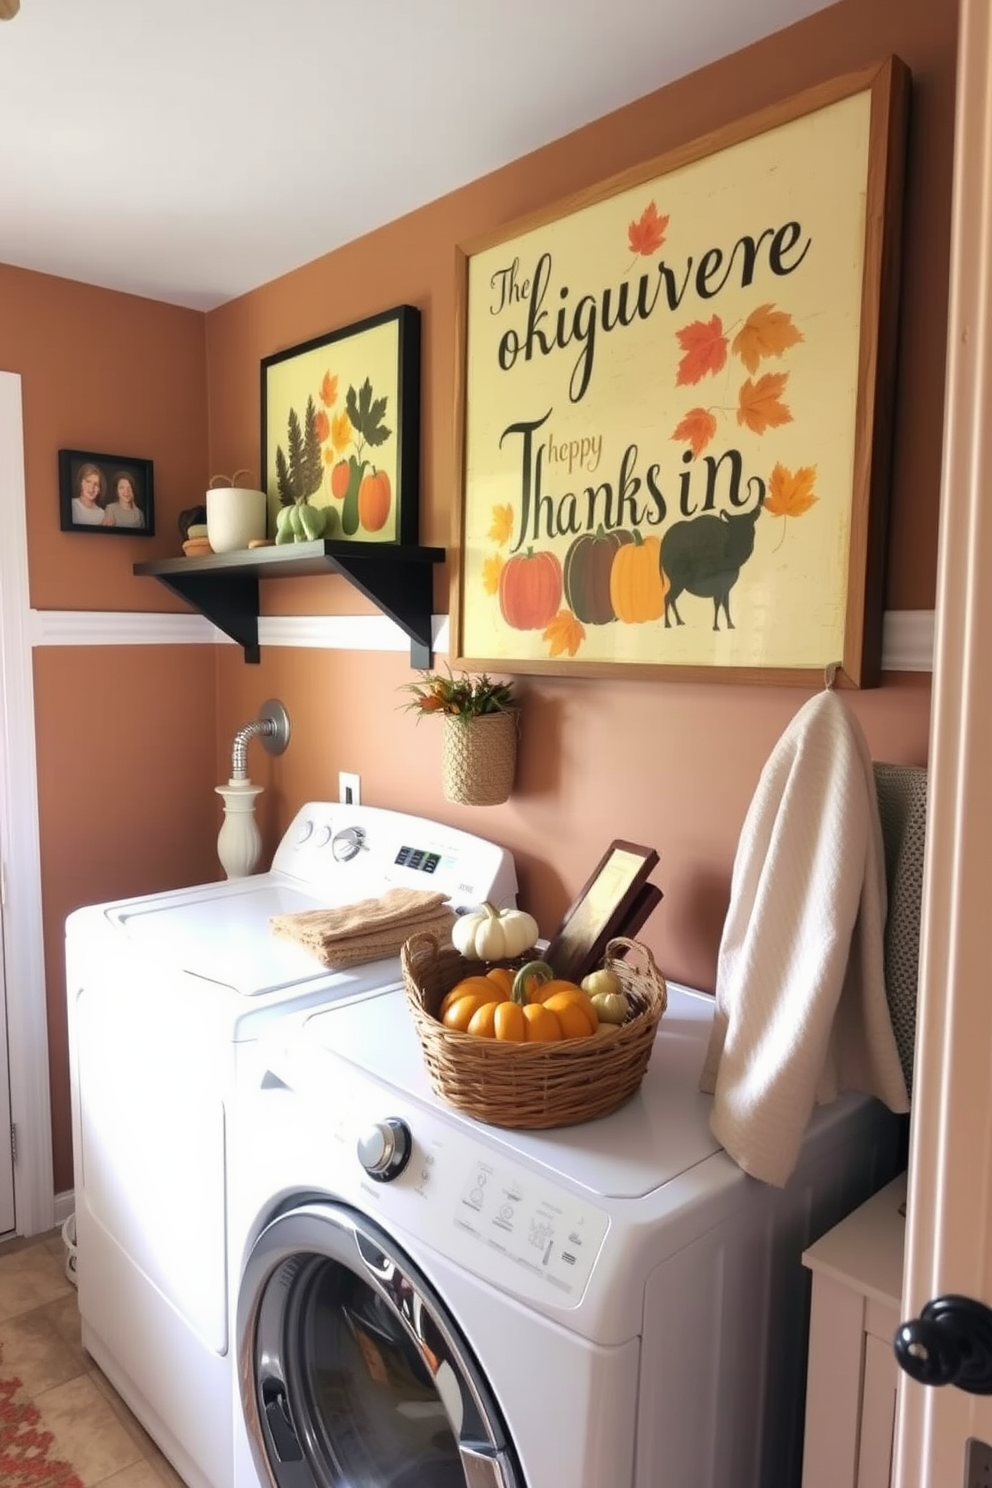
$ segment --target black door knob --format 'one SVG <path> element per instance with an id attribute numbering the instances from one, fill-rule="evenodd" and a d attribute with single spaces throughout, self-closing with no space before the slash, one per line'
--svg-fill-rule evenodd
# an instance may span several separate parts
<path id="1" fill-rule="evenodd" d="M 992 1311 L 982 1303 L 968 1297 L 948 1295 L 931 1300 L 923 1307 L 920 1317 L 900 1324 L 894 1339 L 894 1352 L 900 1367 L 919 1383 L 927 1385 L 956 1385 L 967 1393 L 992 1394 Z"/>

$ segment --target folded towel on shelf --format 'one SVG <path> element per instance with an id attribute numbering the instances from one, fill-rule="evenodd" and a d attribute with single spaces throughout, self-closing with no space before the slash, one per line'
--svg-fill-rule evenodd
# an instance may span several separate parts
<path id="1" fill-rule="evenodd" d="M 832 1101 L 843 1089 L 876 1095 L 894 1112 L 908 1111 L 907 1093 L 887 1003 L 884 974 L 885 862 L 872 764 L 866 740 L 854 715 L 832 691 L 824 691 L 805 704 L 781 737 L 763 770 L 740 835 L 718 961 L 715 1018 L 699 1087 L 714 1094 L 711 1129 L 732 1158 L 752 1176 L 783 1187 L 795 1167 L 813 1105 Z"/>
<path id="2" fill-rule="evenodd" d="M 270 916 L 270 926 L 277 936 L 295 941 L 313 953 L 325 967 L 342 967 L 396 955 L 404 943 L 414 932 L 427 931 L 437 933 L 442 940 L 449 937 L 455 916 L 442 892 L 394 887 L 380 896 L 332 908 Z"/>

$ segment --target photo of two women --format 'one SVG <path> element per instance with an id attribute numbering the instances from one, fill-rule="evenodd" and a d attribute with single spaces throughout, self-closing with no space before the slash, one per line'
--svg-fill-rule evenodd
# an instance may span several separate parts
<path id="1" fill-rule="evenodd" d="M 95 455 L 86 452 L 61 450 L 60 455 L 60 495 L 63 530 L 84 530 L 152 535 L 154 528 L 152 513 L 151 462 L 127 457 Z"/>
<path id="2" fill-rule="evenodd" d="M 78 525 L 92 525 L 142 528 L 145 524 L 145 516 L 137 502 L 136 481 L 132 471 L 122 470 L 114 473 L 109 484 L 101 468 L 90 462 L 79 467 L 76 477 L 72 508 L 73 522 Z"/>

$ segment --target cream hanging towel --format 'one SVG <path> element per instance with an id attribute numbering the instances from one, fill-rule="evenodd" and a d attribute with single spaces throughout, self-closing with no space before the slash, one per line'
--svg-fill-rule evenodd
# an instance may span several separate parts
<path id="1" fill-rule="evenodd" d="M 836 694 L 826 689 L 804 705 L 779 740 L 763 770 L 743 826 L 734 865 L 730 901 L 718 957 L 715 1021 L 699 1087 L 715 1095 L 710 1127 L 738 1166 L 758 1179 L 783 1187 L 794 1169 L 813 1104 L 829 1102 L 845 1089 L 877 1095 L 893 1112 L 910 1108 L 886 998 L 884 977 L 885 865 L 872 762 L 860 724 Z"/>

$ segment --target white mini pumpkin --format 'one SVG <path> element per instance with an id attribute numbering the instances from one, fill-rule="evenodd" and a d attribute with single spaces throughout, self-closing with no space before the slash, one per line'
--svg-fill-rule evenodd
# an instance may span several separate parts
<path id="1" fill-rule="evenodd" d="M 539 937 L 538 923 L 529 913 L 513 908 L 500 910 L 486 901 L 480 908 L 457 918 L 452 929 L 452 943 L 461 954 L 469 959 L 487 961 L 513 958 L 530 949 Z"/>

